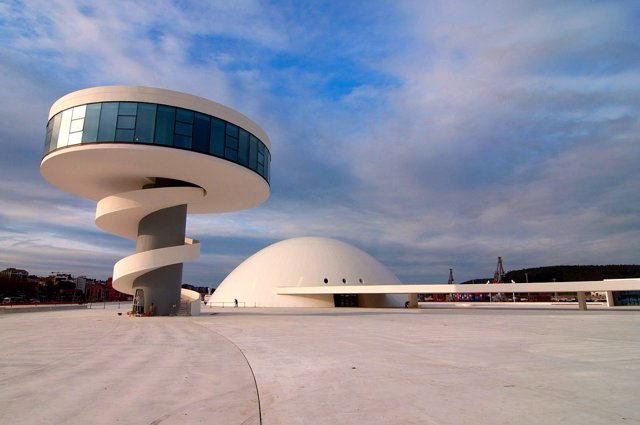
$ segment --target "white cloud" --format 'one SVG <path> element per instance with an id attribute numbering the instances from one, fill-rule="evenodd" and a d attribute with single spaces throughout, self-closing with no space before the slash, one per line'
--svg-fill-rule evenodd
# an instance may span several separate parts
<path id="1" fill-rule="evenodd" d="M 586 3 L 490 2 L 456 4 L 449 2 L 403 2 L 395 9 L 383 2 L 359 11 L 347 5 L 268 5 L 258 2 L 124 2 L 120 4 L 64 1 L 31 1 L 18 11 L 0 7 L 0 14 L 9 24 L 1 33 L 11 41 L 2 49 L 4 76 L 0 80 L 16 90 L 3 93 L 0 112 L 4 124 L 18 123 L 20 127 L 34 126 L 29 111 L 37 108 L 41 116 L 56 96 L 83 86 L 115 83 L 163 86 L 211 98 L 241 110 L 267 129 L 273 144 L 273 198 L 260 208 L 227 215 L 190 217 L 188 233 L 197 238 L 253 237 L 261 242 L 308 234 L 339 237 L 372 252 L 403 277 L 412 280 L 446 280 L 447 267 L 455 267 L 458 281 L 492 270 L 496 255 L 505 255 L 509 267 L 582 262 L 636 262 L 638 182 L 640 87 L 638 32 L 628 4 L 614 2 Z M 20 187 L 20 193 L 31 193 L 23 203 L 15 193 L 0 195 L 9 200 L 7 217 L 14 223 L 33 220 L 49 226 L 55 223 L 37 217 L 40 208 L 56 195 L 37 194 L 41 179 L 30 176 L 31 186 Z M 205 276 L 207 261 L 228 269 L 241 255 L 224 257 L 204 250 L 205 259 L 186 274 Z M 69 228 L 91 227 L 89 208 L 74 212 L 74 207 L 54 211 L 67 217 Z M 2 125 L 15 141 L 21 130 Z M 4 145 L 2 150 L 18 156 L 16 147 Z M 23 176 L 30 172 L 16 168 L 12 171 Z M 28 130 L 37 139 L 38 128 Z"/>

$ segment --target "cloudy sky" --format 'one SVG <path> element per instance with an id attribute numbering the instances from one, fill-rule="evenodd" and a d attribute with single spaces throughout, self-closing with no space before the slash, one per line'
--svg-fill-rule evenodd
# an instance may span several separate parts
<path id="1" fill-rule="evenodd" d="M 335 237 L 365 250 L 393 270 L 403 282 L 446 282 L 451 266 L 457 281 L 492 276 L 498 255 L 504 257 L 507 270 L 547 265 L 640 263 L 640 4 L 636 1 L 322 1 L 312 2 L 229 0 L 214 1 L 164 0 L 142 1 L 0 0 L 0 267 L 21 267 L 41 276 L 56 271 L 107 279 L 115 261 L 134 252 L 134 243 L 103 232 L 94 225 L 95 203 L 68 195 L 46 183 L 39 173 L 48 109 L 55 100 L 68 92 L 92 86 L 118 84 L 162 87 L 206 97 L 241 111 L 265 129 L 272 142 L 271 198 L 258 208 L 230 214 L 189 216 L 187 234 L 202 241 L 202 257 L 185 265 L 184 282 L 214 287 L 242 260 L 269 244 L 290 237 L 313 235 Z"/>

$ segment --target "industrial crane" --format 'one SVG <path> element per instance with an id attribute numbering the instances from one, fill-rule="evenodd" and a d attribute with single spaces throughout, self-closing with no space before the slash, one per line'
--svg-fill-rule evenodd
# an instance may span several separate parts
<path id="1" fill-rule="evenodd" d="M 491 283 L 502 283 L 506 273 L 504 269 L 503 260 L 501 256 L 499 256 L 495 273 L 493 279 Z"/>

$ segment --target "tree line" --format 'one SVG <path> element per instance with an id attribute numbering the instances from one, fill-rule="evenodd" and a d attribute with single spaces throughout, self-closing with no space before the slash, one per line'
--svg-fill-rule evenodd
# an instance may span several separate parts
<path id="1" fill-rule="evenodd" d="M 508 283 L 512 280 L 519 283 L 526 282 L 547 282 L 594 281 L 609 279 L 640 278 L 640 265 L 558 265 L 543 267 L 529 268 L 518 270 L 510 271 L 505 274 L 503 281 Z"/>

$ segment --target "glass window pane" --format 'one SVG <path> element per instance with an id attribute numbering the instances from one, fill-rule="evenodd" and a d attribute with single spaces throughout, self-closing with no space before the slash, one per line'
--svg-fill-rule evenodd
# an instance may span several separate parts
<path id="1" fill-rule="evenodd" d="M 61 113 L 59 113 L 52 119 L 54 120 L 52 133 L 50 147 L 50 151 L 56 150 L 58 139 L 61 120 Z"/>
<path id="2" fill-rule="evenodd" d="M 50 151 L 54 150 L 56 146 L 57 142 L 57 138 L 59 133 L 59 129 L 60 123 L 61 113 L 59 113 L 51 119 L 52 125 L 51 137 L 50 146 Z"/>
<path id="3" fill-rule="evenodd" d="M 238 137 L 238 132 L 239 128 L 236 126 L 232 124 L 228 123 L 226 123 L 226 134 L 236 138 Z"/>
<path id="4" fill-rule="evenodd" d="M 72 118 L 73 120 L 85 117 L 86 105 L 82 105 L 74 108 L 73 109 L 73 113 Z"/>
<path id="5" fill-rule="evenodd" d="M 82 143 L 89 142 L 93 142 L 97 140 L 98 128 L 101 106 L 100 102 L 94 104 L 90 104 L 86 106 L 86 112 L 84 121 L 84 125 L 82 139 Z"/>
<path id="6" fill-rule="evenodd" d="M 257 170 L 257 152 L 258 146 L 257 148 L 258 140 L 253 136 L 251 136 L 250 139 L 249 160 L 249 166 L 253 171 Z"/>
<path id="7" fill-rule="evenodd" d="M 44 150 L 43 155 L 45 155 L 49 152 L 50 148 L 51 139 L 53 126 L 53 119 L 50 119 L 48 123 L 47 124 L 47 130 L 45 140 Z"/>
<path id="8" fill-rule="evenodd" d="M 119 105 L 119 109 L 118 114 L 121 115 L 127 115 L 131 116 L 136 115 L 137 109 L 137 103 L 133 102 L 120 102 Z"/>
<path id="9" fill-rule="evenodd" d="M 187 110 L 178 108 L 176 111 L 176 120 L 182 122 L 189 123 L 193 123 L 194 116 L 194 112 L 192 111 Z"/>
<path id="10" fill-rule="evenodd" d="M 134 130 L 132 129 L 117 129 L 116 132 L 115 141 L 122 142 L 132 142 L 134 137 Z"/>
<path id="11" fill-rule="evenodd" d="M 97 138 L 99 142 L 106 141 L 112 141 L 115 139 L 115 135 L 118 106 L 118 102 L 106 102 L 101 104 L 100 119 L 98 130 L 98 136 Z"/>
<path id="12" fill-rule="evenodd" d="M 79 132 L 83 130 L 84 119 L 82 118 L 80 119 L 75 119 L 71 121 L 70 132 L 71 133 Z"/>
<path id="13" fill-rule="evenodd" d="M 120 129 L 134 129 L 135 127 L 136 117 L 134 116 L 119 116 L 117 122 L 117 128 Z"/>
<path id="14" fill-rule="evenodd" d="M 136 126 L 135 141 L 143 143 L 152 143 L 154 136 L 156 113 L 156 104 L 140 103 L 138 106 L 138 112 L 136 122 Z"/>
<path id="15" fill-rule="evenodd" d="M 210 120 L 209 116 L 200 113 L 196 113 L 194 122 L 192 146 L 193 150 L 204 153 L 208 153 L 209 146 L 210 130 Z"/>
<path id="16" fill-rule="evenodd" d="M 247 166 L 249 165 L 249 135 L 246 131 L 241 129 L 239 134 L 238 149 L 238 160 L 240 164 Z"/>
<path id="17" fill-rule="evenodd" d="M 228 135 L 226 137 L 226 148 L 230 148 L 236 150 L 238 149 L 238 139 Z"/>
<path id="18" fill-rule="evenodd" d="M 82 132 L 75 132 L 77 133 L 72 133 L 69 135 L 68 144 L 69 146 L 77 144 L 80 144 L 82 140 Z"/>
<path id="19" fill-rule="evenodd" d="M 176 121 L 175 128 L 175 133 L 179 135 L 190 136 L 192 135 L 192 124 Z"/>
<path id="20" fill-rule="evenodd" d="M 185 148 L 189 148 L 190 150 L 191 146 L 192 138 L 189 136 L 182 135 L 176 134 L 174 137 L 174 141 L 173 145 L 177 147 Z"/>
<path id="21" fill-rule="evenodd" d="M 226 158 L 232 161 L 237 162 L 238 158 L 238 152 L 235 150 L 231 150 L 233 149 L 226 148 L 225 151 L 225 158 Z"/>
<path id="22" fill-rule="evenodd" d="M 267 151 L 267 156 L 265 164 L 265 176 L 268 183 L 270 180 L 270 168 L 271 156 L 269 151 Z"/>
<path id="23" fill-rule="evenodd" d="M 67 146 L 68 142 L 69 131 L 71 123 L 72 109 L 69 109 L 62 112 L 62 116 L 57 144 L 57 148 Z"/>
<path id="24" fill-rule="evenodd" d="M 155 143 L 163 145 L 172 145 L 173 143 L 174 130 L 175 112 L 175 108 L 158 104 L 157 111 L 157 116 L 155 134 Z"/>
<path id="25" fill-rule="evenodd" d="M 221 157 L 223 157 L 224 153 L 225 127 L 225 122 L 214 117 L 211 117 L 211 131 L 210 148 L 209 152 L 214 155 Z"/>
<path id="26" fill-rule="evenodd" d="M 258 152 L 258 163 L 259 165 L 263 165 L 264 163 L 264 154 L 260 152 Z"/>

